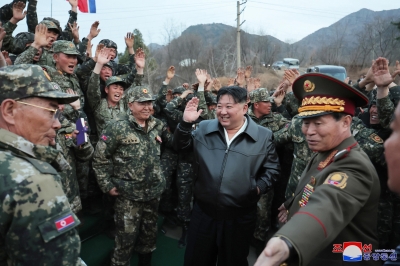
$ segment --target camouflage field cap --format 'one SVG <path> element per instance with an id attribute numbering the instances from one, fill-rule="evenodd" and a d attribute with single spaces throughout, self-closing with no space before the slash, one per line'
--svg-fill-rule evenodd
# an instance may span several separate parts
<path id="1" fill-rule="evenodd" d="M 214 95 L 212 95 L 211 98 L 211 103 L 207 103 L 210 104 L 217 104 L 217 97 Z"/>
<path id="2" fill-rule="evenodd" d="M 125 90 L 127 86 L 127 85 L 125 81 L 119 77 L 117 76 L 112 76 L 107 79 L 105 85 L 106 83 L 106 87 L 107 87 L 112 84 L 119 83 Z"/>
<path id="3" fill-rule="evenodd" d="M 262 102 L 273 102 L 273 97 L 270 96 L 268 90 L 265 88 L 259 88 L 257 89 L 252 91 L 249 95 L 251 103 Z"/>
<path id="4" fill-rule="evenodd" d="M 110 48 L 115 48 L 113 49 L 117 50 L 117 44 L 111 40 L 107 39 L 104 39 L 100 41 L 99 44 L 104 44 L 105 47 Z"/>
<path id="5" fill-rule="evenodd" d="M 34 42 L 34 34 L 29 32 L 23 32 L 19 33 L 14 37 L 13 44 L 14 49 L 13 52 L 15 54 L 19 54 L 23 52 L 27 47 L 26 45 Z"/>
<path id="6" fill-rule="evenodd" d="M 60 29 L 57 25 L 57 24 L 52 21 L 48 20 L 43 20 L 38 24 L 44 24 L 47 28 L 48 29 L 52 29 L 57 31 L 59 35 L 60 33 Z"/>
<path id="7" fill-rule="evenodd" d="M 67 94 L 60 91 L 59 86 L 55 87 L 50 81 L 50 77 L 40 66 L 25 64 L 19 64 L 21 65 L 16 65 L 0 68 L 0 104 L 6 99 L 12 99 L 17 100 L 32 97 L 37 97 L 55 99 L 61 104 L 67 104 L 77 100 L 79 96 Z"/>
<path id="8" fill-rule="evenodd" d="M 135 87 L 130 87 L 125 93 L 126 96 L 124 97 L 126 98 L 128 103 L 131 103 L 135 101 L 138 102 L 153 101 L 156 99 L 155 98 L 152 94 L 148 86 L 133 86 Z"/>
<path id="9" fill-rule="evenodd" d="M 185 88 L 181 86 L 179 87 L 177 87 L 173 89 L 172 94 L 182 94 L 185 90 Z"/>
<path id="10" fill-rule="evenodd" d="M 70 41 L 60 40 L 53 42 L 52 49 L 54 53 L 56 53 L 60 52 L 65 54 L 72 55 L 80 55 L 80 54 L 73 43 Z"/>
<path id="11" fill-rule="evenodd" d="M 400 99 L 400 86 L 394 86 L 389 89 L 389 97 L 392 102 L 393 102 L 394 106 L 398 106 L 397 105 Z"/>
<path id="12" fill-rule="evenodd" d="M 368 98 L 360 92 L 347 84 L 335 78 L 319 73 L 308 73 L 298 77 L 293 83 L 293 92 L 294 94 L 301 104 L 298 110 L 299 114 L 298 115 L 299 118 L 305 118 L 321 116 L 335 112 L 348 114 L 354 116 L 356 106 L 357 107 L 362 107 L 368 105 Z"/>

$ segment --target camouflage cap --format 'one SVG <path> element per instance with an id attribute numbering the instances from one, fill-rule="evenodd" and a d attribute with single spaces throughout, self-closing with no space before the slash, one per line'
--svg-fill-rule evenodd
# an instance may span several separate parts
<path id="1" fill-rule="evenodd" d="M 398 106 L 397 105 L 400 99 L 400 86 L 394 86 L 389 89 L 389 97 L 392 102 L 393 102 L 394 106 Z"/>
<path id="2" fill-rule="evenodd" d="M 186 89 L 184 87 L 180 86 L 181 87 L 177 87 L 173 89 L 172 94 L 182 94 Z"/>
<path id="3" fill-rule="evenodd" d="M 207 102 L 208 105 L 217 104 L 217 97 L 213 95 L 211 97 L 211 102 Z"/>
<path id="4" fill-rule="evenodd" d="M 117 76 L 113 76 L 107 79 L 105 84 L 107 88 L 110 84 L 120 83 L 121 86 L 125 89 L 126 89 L 127 85 L 125 81 L 121 78 Z"/>
<path id="5" fill-rule="evenodd" d="M 124 97 L 126 98 L 128 103 L 134 102 L 134 101 L 138 102 L 153 101 L 155 100 L 155 98 L 152 94 L 148 86 L 131 86 L 125 93 L 126 96 Z"/>
<path id="6" fill-rule="evenodd" d="M 52 51 L 55 53 L 61 52 L 65 54 L 72 55 L 80 55 L 80 54 L 73 43 L 71 41 L 59 40 L 57 41 L 55 41 L 52 46 Z"/>
<path id="7" fill-rule="evenodd" d="M 14 37 L 13 44 L 14 49 L 13 52 L 15 54 L 19 54 L 23 52 L 27 47 L 26 45 L 34 42 L 34 34 L 29 32 L 23 32 L 19 33 Z"/>
<path id="8" fill-rule="evenodd" d="M 58 28 L 60 33 L 62 32 L 62 27 L 61 29 L 60 22 L 58 20 L 51 17 L 44 17 L 43 20 L 47 20 L 52 22 L 55 23 Z"/>
<path id="9" fill-rule="evenodd" d="M 117 44 L 111 40 L 109 39 L 104 39 L 100 41 L 99 44 L 102 44 L 106 46 L 104 47 L 111 48 L 115 48 L 113 49 L 117 50 Z"/>
<path id="10" fill-rule="evenodd" d="M 249 95 L 251 103 L 262 102 L 273 102 L 273 97 L 270 96 L 268 90 L 265 88 L 259 88 L 251 92 L 250 93 Z"/>
<path id="11" fill-rule="evenodd" d="M 50 81 L 50 77 L 41 67 L 36 65 L 20 64 L 21 65 L 16 65 L 0 68 L 0 104 L 6 99 L 12 99 L 17 100 L 32 97 L 36 97 L 56 99 L 61 104 L 67 104 L 77 100 L 79 96 L 64 93 L 59 90 L 59 86 L 55 87 Z"/>
<path id="12" fill-rule="evenodd" d="M 57 27 L 57 24 L 52 21 L 48 20 L 43 20 L 38 24 L 44 24 L 47 28 L 48 29 L 52 29 L 57 31 L 58 33 L 59 35 L 60 33 L 60 29 L 58 25 Z"/>

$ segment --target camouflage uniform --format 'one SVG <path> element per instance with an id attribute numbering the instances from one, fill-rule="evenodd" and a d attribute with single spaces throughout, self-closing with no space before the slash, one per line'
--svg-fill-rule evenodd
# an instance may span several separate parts
<path id="1" fill-rule="evenodd" d="M 74 213 L 78 213 L 82 208 L 81 199 L 79 193 L 79 186 L 77 177 L 76 166 L 76 160 L 87 161 L 92 157 L 94 151 L 93 147 L 89 141 L 79 147 L 75 144 L 71 134 L 75 129 L 75 125 L 63 117 L 60 118 L 61 125 L 61 129 L 57 130 L 56 145 L 57 150 L 61 151 L 71 167 L 67 170 L 60 172 L 61 180 L 63 187 L 65 193 L 67 197 L 70 204 L 71 208 Z"/>
<path id="2" fill-rule="evenodd" d="M 127 118 L 113 123 L 109 123 L 103 131 L 95 150 L 93 165 L 99 185 L 104 193 L 108 193 L 112 188 L 116 187 L 119 194 L 115 205 L 117 234 L 115 238 L 115 247 L 112 260 L 112 265 L 128 265 L 133 248 L 141 254 L 148 254 L 155 250 L 157 226 L 157 210 L 160 196 L 165 186 L 165 181 L 161 173 L 160 162 L 161 142 L 171 142 L 171 137 L 165 125 L 158 119 L 151 117 L 146 121 L 146 127 L 142 128 L 131 113 L 127 112 Z M 154 100 L 147 87 L 140 86 L 129 89 L 126 93 L 127 102 Z"/>
<path id="3" fill-rule="evenodd" d="M 122 98 L 122 94 L 120 100 L 116 106 L 109 106 L 107 99 L 101 97 L 101 93 L 99 89 L 100 85 L 100 78 L 99 74 L 93 73 L 90 78 L 89 83 L 87 94 L 87 98 L 90 106 L 93 112 L 97 131 L 99 137 L 108 122 L 120 115 L 126 113 L 127 109 Z M 121 83 L 125 88 L 126 84 L 121 78 L 112 76 L 106 82 L 106 86 L 116 83 Z"/>
<path id="4" fill-rule="evenodd" d="M 193 152 L 187 153 L 178 153 L 178 160 L 177 179 L 176 181 L 178 193 L 178 197 L 177 218 L 183 223 L 187 223 L 190 219 L 191 205 L 193 194 L 192 190 L 193 174 L 192 166 L 193 158 Z M 169 102 L 164 110 L 168 118 L 168 124 L 172 129 L 174 131 L 178 123 L 182 120 L 183 114 L 183 109 L 188 99 L 183 99 L 180 97 L 176 97 Z M 208 110 L 206 104 L 204 97 L 204 93 L 201 91 L 197 91 L 197 96 L 199 99 L 199 109 L 202 109 L 204 113 Z"/>
<path id="5" fill-rule="evenodd" d="M 257 204 L 257 217 L 256 226 L 254 234 L 255 238 L 262 241 L 267 241 L 267 232 L 271 225 L 271 207 L 274 196 L 274 190 L 271 190 L 261 196 Z M 248 110 L 248 114 L 256 124 L 270 129 L 273 133 L 284 127 L 289 121 L 280 114 L 276 113 L 271 113 L 258 118 L 257 118 L 254 113 L 252 105 Z M 264 101 L 272 101 L 272 97 L 269 97 L 268 91 L 264 88 L 260 88 L 255 90 L 250 93 L 250 99 L 252 103 Z"/>
<path id="6" fill-rule="evenodd" d="M 62 189 L 60 177 L 54 167 L 60 170 L 70 167 L 60 152 L 48 146 L 35 145 L 23 138 L 5 129 L 0 129 L 0 186 L 0 265 L 81 265 L 79 257 L 80 247 L 80 240 L 75 228 L 80 222 L 70 208 L 66 196 Z M 0 69 L 0 104 L 6 99 L 13 99 L 18 100 L 30 97 L 40 97 L 56 99 L 60 104 L 68 103 L 77 99 L 77 97 L 58 92 L 53 88 L 40 67 L 27 65 L 5 67 Z"/>
<path id="7" fill-rule="evenodd" d="M 291 169 L 291 173 L 289 179 L 286 189 L 285 196 L 287 200 L 292 197 L 295 191 L 302 173 L 303 172 L 313 153 L 309 148 L 301 129 L 302 127 L 302 120 L 295 116 L 290 123 L 280 130 L 274 133 L 274 140 L 277 147 L 290 143 L 294 143 L 294 150 L 293 157 L 294 157 Z"/>

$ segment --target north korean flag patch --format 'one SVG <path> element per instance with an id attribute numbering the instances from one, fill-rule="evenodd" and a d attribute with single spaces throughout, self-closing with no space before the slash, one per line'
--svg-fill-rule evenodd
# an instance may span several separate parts
<path id="1" fill-rule="evenodd" d="M 108 137 L 106 135 L 102 135 L 101 138 L 102 140 L 107 141 Z"/>
<path id="2" fill-rule="evenodd" d="M 69 215 L 56 221 L 55 222 L 56 227 L 58 231 L 61 231 L 75 224 L 76 223 L 74 217 L 71 215 Z"/>

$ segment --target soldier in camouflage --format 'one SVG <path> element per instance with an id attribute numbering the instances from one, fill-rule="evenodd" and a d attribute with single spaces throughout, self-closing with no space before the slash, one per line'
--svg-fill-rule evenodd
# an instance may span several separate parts
<path id="1" fill-rule="evenodd" d="M 60 172 L 61 179 L 64 191 L 65 192 L 71 207 L 72 211 L 76 214 L 82 209 L 82 205 L 80 196 L 79 191 L 79 186 L 77 176 L 77 170 L 76 168 L 77 160 L 84 161 L 89 161 L 94 153 L 94 149 L 89 140 L 84 144 L 80 146 L 76 146 L 76 135 L 80 132 L 76 130 L 76 126 L 68 120 L 61 116 L 60 118 L 61 128 L 57 131 L 56 144 L 56 149 L 62 152 L 65 158 L 68 162 L 71 167 L 67 170 Z"/>
<path id="2" fill-rule="evenodd" d="M 289 121 L 280 114 L 276 113 L 272 113 L 271 109 L 273 98 L 269 96 L 268 90 L 264 88 L 259 88 L 249 93 L 250 101 L 252 104 L 248 109 L 248 114 L 252 119 L 256 123 L 271 130 L 273 133 L 284 127 Z M 263 245 L 267 239 L 267 232 L 271 225 L 271 206 L 274 195 L 274 190 L 270 190 L 270 191 L 262 195 L 259 200 L 257 206 L 257 217 L 256 228 L 254 234 L 254 238 L 258 240 L 262 241 Z"/>
<path id="3" fill-rule="evenodd" d="M 160 155 L 162 142 L 171 144 L 171 137 L 164 123 L 150 115 L 154 98 L 147 86 L 136 86 L 129 89 L 125 94 L 129 109 L 126 118 L 108 124 L 102 133 L 95 151 L 93 165 L 99 185 L 103 192 L 116 197 L 115 210 L 115 220 L 117 230 L 115 240 L 115 248 L 112 256 L 111 265 L 128 265 L 133 250 L 139 253 L 139 265 L 150 265 L 151 256 L 156 247 L 157 223 L 158 216 L 157 211 L 161 194 L 165 187 L 165 183 L 160 166 Z"/>
<path id="4" fill-rule="evenodd" d="M 79 258 L 80 246 L 80 240 L 76 228 L 80 223 L 77 217 L 70 209 L 67 198 L 62 188 L 61 179 L 56 170 L 61 170 L 69 166 L 60 152 L 48 146 L 55 145 L 56 130 L 60 128 L 58 104 L 66 104 L 77 100 L 77 96 L 66 94 L 56 90 L 51 84 L 42 69 L 37 66 L 27 65 L 8 66 L 0 69 L 0 173 L 1 177 L 0 182 L 0 265 L 82 265 Z"/>

